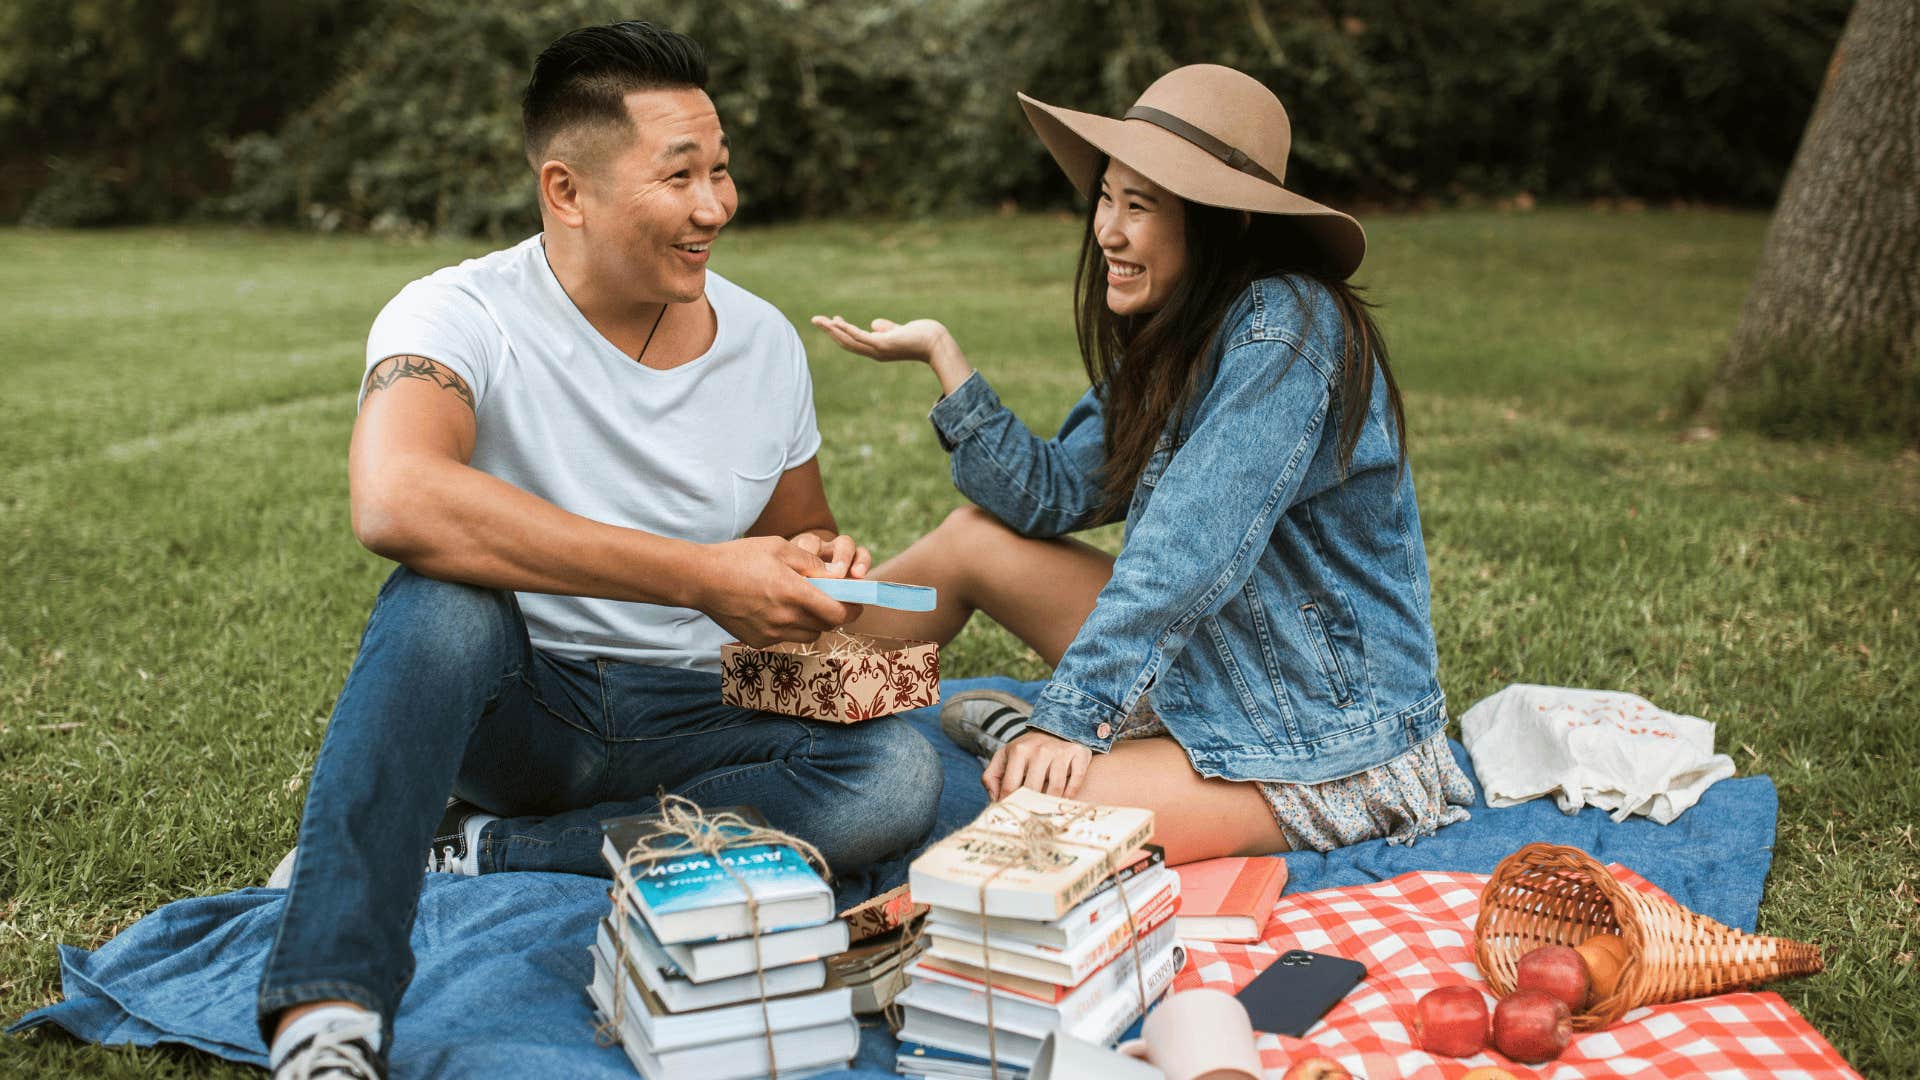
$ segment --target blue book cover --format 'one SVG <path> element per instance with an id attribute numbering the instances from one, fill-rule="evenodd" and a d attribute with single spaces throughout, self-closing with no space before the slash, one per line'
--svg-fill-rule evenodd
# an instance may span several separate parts
<path id="1" fill-rule="evenodd" d="M 756 901 L 763 903 L 824 891 L 825 885 L 817 872 L 790 846 L 761 844 L 724 850 L 716 858 L 694 851 L 635 867 L 631 871 L 631 882 L 640 899 L 651 913 L 662 915 L 741 903 L 747 899 L 741 883 L 750 887 Z"/>

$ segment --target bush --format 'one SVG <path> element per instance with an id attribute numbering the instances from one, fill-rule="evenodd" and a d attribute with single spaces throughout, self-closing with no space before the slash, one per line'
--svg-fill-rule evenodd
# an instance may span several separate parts
<path id="1" fill-rule="evenodd" d="M 667 0 L 639 5 L 592 0 L 478 4 L 441 0 L 330 0 L 320 11 L 367 13 L 350 42 L 318 34 L 311 46 L 336 74 L 330 86 L 289 79 L 298 109 L 275 125 L 204 124 L 222 131 L 233 183 L 209 207 L 251 220 L 510 235 L 535 228 L 532 187 L 519 153 L 518 101 L 534 54 L 556 35 L 577 26 L 639 16 L 684 30 L 708 47 L 712 94 L 736 146 L 745 215 L 758 219 L 845 213 L 899 214 L 997 204 L 1064 205 L 1071 198 L 1015 105 L 1016 88 L 1070 107 L 1118 113 L 1156 76 L 1183 62 L 1231 64 L 1267 82 L 1288 106 L 1296 135 L 1289 185 L 1331 201 L 1417 202 L 1527 193 L 1542 197 L 1622 196 L 1755 203 L 1771 201 L 1786 171 L 1847 8 L 1846 0 L 1472 0 L 1450 5 L 1408 5 L 1396 0 L 1101 0 L 1061 5 L 1001 0 Z M 220 16 L 230 34 L 264 31 L 241 16 Z M 79 0 L 78 8 L 137 7 L 137 0 Z"/>

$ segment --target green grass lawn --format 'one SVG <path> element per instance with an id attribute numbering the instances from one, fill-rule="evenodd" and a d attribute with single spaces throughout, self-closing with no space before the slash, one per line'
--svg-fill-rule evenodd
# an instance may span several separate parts
<path id="1" fill-rule="evenodd" d="M 1766 225 L 1762 216 L 1708 212 L 1613 215 L 1559 209 L 1526 215 L 1458 212 L 1374 219 L 1367 270 L 1405 392 L 1431 566 L 1443 681 L 1455 712 L 1513 680 L 1622 689 L 1712 720 L 1743 773 L 1771 773 L 1781 793 L 1779 837 L 1760 928 L 1822 943 L 1829 971 L 1779 988 L 1868 1076 L 1920 1076 L 1920 837 L 1920 667 L 1920 459 L 1910 452 L 1691 436 L 1675 409 L 1730 333 Z M 57 998 L 56 942 L 92 947 L 168 900 L 260 883 L 292 841 L 311 763 L 384 565 L 353 542 L 347 516 L 345 453 L 367 324 L 403 282 L 486 247 L 231 231 L 0 232 L 0 569 L 0 1021 Z M 1083 386 L 1067 311 L 1076 224 L 1028 215 L 927 224 L 839 223 L 737 230 L 716 250 L 715 267 L 802 320 L 815 313 L 941 317 L 1031 427 L 1050 431 Z M 809 328 L 829 490 L 842 525 L 884 554 L 898 550 L 959 502 L 924 414 L 938 391 L 926 371 L 850 358 Z M 17 1037 L 0 1041 L 0 1075 L 257 1076 L 186 1051 L 120 1052 Z M 1043 675 L 1037 659 L 995 627 L 974 627 L 947 653 L 949 673 Z"/>

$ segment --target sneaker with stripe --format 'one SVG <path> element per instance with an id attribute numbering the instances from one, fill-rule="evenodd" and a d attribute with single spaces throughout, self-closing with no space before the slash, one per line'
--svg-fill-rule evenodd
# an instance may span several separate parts
<path id="1" fill-rule="evenodd" d="M 1026 730 L 1028 718 L 1032 711 L 1032 705 L 1013 694 L 991 689 L 963 691 L 947 699 L 941 706 L 940 719 L 942 730 L 954 743 L 984 761 L 989 760 L 1000 748 Z"/>

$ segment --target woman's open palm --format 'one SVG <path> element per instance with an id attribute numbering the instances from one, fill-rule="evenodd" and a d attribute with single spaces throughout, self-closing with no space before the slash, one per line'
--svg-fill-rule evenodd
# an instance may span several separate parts
<path id="1" fill-rule="evenodd" d="M 841 347 L 856 354 L 882 361 L 929 361 L 939 343 L 949 335 L 942 323 L 932 319 L 916 319 L 904 324 L 897 324 L 885 319 L 874 319 L 869 330 L 863 330 L 839 316 L 814 316 L 810 322 L 824 331 Z"/>

